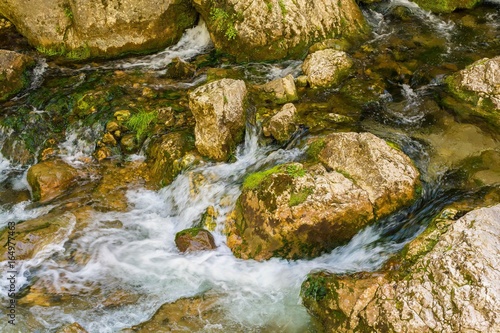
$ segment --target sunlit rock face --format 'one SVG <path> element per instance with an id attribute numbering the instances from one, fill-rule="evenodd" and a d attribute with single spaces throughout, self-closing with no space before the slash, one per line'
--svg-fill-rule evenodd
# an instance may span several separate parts
<path id="1" fill-rule="evenodd" d="M 0 13 L 13 22 L 16 27 L 30 42 L 42 52 L 51 55 L 60 55 L 73 59 L 83 59 L 91 57 L 108 57 L 130 52 L 142 52 L 150 50 L 156 50 L 175 43 L 181 36 L 184 30 L 194 25 L 197 16 L 196 12 L 188 0 L 112 0 L 108 1 L 90 0 L 75 0 L 71 1 L 61 0 L 50 1 L 46 0 L 27 1 L 9 0 L 0 3 Z"/>
<path id="2" fill-rule="evenodd" d="M 309 151 L 315 161 L 311 166 L 299 163 L 285 164 L 247 176 L 233 215 L 228 221 L 228 245 L 237 257 L 264 260 L 274 256 L 292 259 L 314 257 L 348 241 L 361 229 L 376 219 L 387 215 L 411 203 L 416 198 L 419 179 L 419 174 L 410 159 L 400 151 L 391 147 L 383 140 L 370 133 L 335 133 L 312 142 Z"/>
<path id="3" fill-rule="evenodd" d="M 243 134 L 245 126 L 245 104 L 247 91 L 245 82 L 241 80 L 223 79 L 221 80 L 212 82 L 202 86 L 190 93 L 189 98 L 189 106 L 196 120 L 195 135 L 196 140 L 195 144 L 200 154 L 218 161 L 228 160 L 229 155 L 235 150 L 236 146 L 243 138 Z"/>
<path id="4" fill-rule="evenodd" d="M 302 298 L 310 313 L 319 320 L 327 331 L 346 332 L 500 332 L 500 315 L 498 311 L 500 304 L 500 289 L 497 282 L 500 278 L 499 262 L 500 248 L 500 204 L 489 208 L 483 208 L 473 211 L 456 221 L 449 218 L 449 211 L 444 213 L 433 222 L 425 232 L 407 245 L 399 258 L 387 264 L 381 272 L 346 275 L 332 275 L 324 272 L 311 274 L 302 286 Z"/>
<path id="5" fill-rule="evenodd" d="M 212 39 L 217 49 L 234 56 L 240 61 L 259 60 L 273 60 L 287 58 L 298 58 L 304 56 L 307 51 L 307 47 L 316 41 L 332 37 L 351 38 L 355 39 L 365 35 L 368 31 L 368 27 L 356 2 L 352 0 L 335 1 L 331 0 L 312 1 L 300 0 L 281 0 L 259 1 L 247 0 L 243 1 L 233 0 L 215 3 L 209 0 L 195 0 L 193 4 L 207 23 Z"/>

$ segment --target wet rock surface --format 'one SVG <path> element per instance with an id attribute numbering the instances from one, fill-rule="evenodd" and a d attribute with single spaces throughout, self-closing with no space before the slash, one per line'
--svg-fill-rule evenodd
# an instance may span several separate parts
<path id="1" fill-rule="evenodd" d="M 500 56 L 490 59 L 485 58 L 472 64 L 463 70 L 456 73 L 448 77 L 446 81 L 448 88 L 457 99 L 466 104 L 458 106 L 458 111 L 476 116 L 482 117 L 496 126 L 500 127 Z M 453 107 L 456 103 L 450 100 L 447 104 Z"/>
<path id="2" fill-rule="evenodd" d="M 29 82 L 29 78 L 27 70 L 35 65 L 34 59 L 29 56 L 8 50 L 0 50 L 0 102 L 6 100 L 28 86 Z"/>
<path id="3" fill-rule="evenodd" d="M 396 264 L 389 262 L 395 270 L 372 273 L 360 273 L 352 275 L 332 275 L 325 273 L 312 273 L 302 286 L 302 298 L 309 311 L 322 323 L 326 330 L 332 330 L 338 332 L 385 332 L 389 331 L 402 332 L 417 332 L 496 331 L 500 330 L 498 308 L 500 300 L 500 291 L 497 282 L 500 277 L 498 258 L 500 246 L 499 231 L 500 205 L 474 210 L 456 221 L 450 219 L 450 212 L 446 212 L 436 219 L 426 231 L 406 246 Z"/>
<path id="4" fill-rule="evenodd" d="M 55 198 L 63 193 L 74 184 L 78 176 L 78 171 L 71 166 L 60 160 L 43 162 L 33 165 L 28 171 L 27 179 L 32 189 L 32 195 L 34 200 L 37 201 L 45 202 Z"/>
<path id="5" fill-rule="evenodd" d="M 175 242 L 178 249 L 182 252 L 190 252 L 208 250 L 212 250 L 216 248 L 215 242 L 212 234 L 208 231 L 201 228 L 189 228 L 191 229 L 186 229 L 177 233 L 175 237 Z"/>

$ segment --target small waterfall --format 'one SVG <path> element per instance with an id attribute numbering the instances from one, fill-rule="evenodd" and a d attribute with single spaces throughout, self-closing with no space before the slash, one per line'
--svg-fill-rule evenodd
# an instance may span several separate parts
<path id="1" fill-rule="evenodd" d="M 92 155 L 95 149 L 95 143 L 102 134 L 104 130 L 103 126 L 97 123 L 91 127 L 87 127 L 78 122 L 66 131 L 66 140 L 59 145 L 60 151 L 61 151 L 60 156 L 64 161 L 73 166 L 78 167 L 87 163 L 92 159 Z"/>
<path id="2" fill-rule="evenodd" d="M 143 68 L 157 70 L 164 69 L 174 58 L 178 57 L 184 60 L 188 60 L 200 54 L 205 52 L 213 47 L 208 30 L 204 21 L 200 19 L 200 21 L 197 26 L 187 30 L 177 44 L 168 48 L 161 52 L 152 55 L 120 61 L 113 62 L 109 67 L 126 69 Z"/>

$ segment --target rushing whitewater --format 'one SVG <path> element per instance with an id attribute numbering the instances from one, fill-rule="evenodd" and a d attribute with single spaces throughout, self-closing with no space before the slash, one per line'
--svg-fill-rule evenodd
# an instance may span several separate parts
<path id="1" fill-rule="evenodd" d="M 220 304 L 226 312 L 228 321 L 242 324 L 250 330 L 272 324 L 287 332 L 302 332 L 307 325 L 308 316 L 299 299 L 300 286 L 307 273 L 314 269 L 327 269 L 337 272 L 372 270 L 380 266 L 389 255 L 401 247 L 403 243 L 391 242 L 380 243 L 381 230 L 374 227 L 367 228 L 356 236 L 349 244 L 314 260 L 289 261 L 274 259 L 264 262 L 246 261 L 235 258 L 225 244 L 223 229 L 225 215 L 231 211 L 240 192 L 240 185 L 246 174 L 264 167 L 295 160 L 303 154 L 299 149 L 284 150 L 258 146 L 255 130 L 247 130 L 246 145 L 241 147 L 235 163 L 210 164 L 182 174 L 170 185 L 157 192 L 141 189 L 131 189 L 128 193 L 130 212 L 93 213 L 90 224 L 70 243 L 72 248 L 92 256 L 86 265 L 77 269 L 61 265 L 53 255 L 66 256 L 64 245 L 74 227 L 74 217 L 67 228 L 59 230 L 55 242 L 45 248 L 34 258 L 20 263 L 19 289 L 27 282 L 32 272 L 39 278 L 53 285 L 56 290 L 70 290 L 75 294 L 85 294 L 89 287 L 88 282 L 99 285 L 105 290 L 122 289 L 142 296 L 138 304 L 102 311 L 98 308 L 84 311 L 73 309 L 70 315 L 61 307 L 33 307 L 31 311 L 48 328 L 56 327 L 63 322 L 79 322 L 91 332 L 114 332 L 147 320 L 161 304 L 210 290 L 220 294 Z M 175 233 L 197 224 L 207 207 L 213 205 L 220 213 L 214 234 L 217 246 L 217 251 L 183 254 L 179 253 L 174 243 Z M 194 189 L 192 180 L 197 174 L 203 181 Z M 110 227 L 108 223 L 119 220 L 122 224 L 121 228 Z M 21 214 L 13 220 L 28 218 Z"/>

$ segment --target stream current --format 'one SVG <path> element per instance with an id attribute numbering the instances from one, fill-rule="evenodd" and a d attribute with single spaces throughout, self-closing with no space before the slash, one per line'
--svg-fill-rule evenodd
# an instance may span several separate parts
<path id="1" fill-rule="evenodd" d="M 236 259 L 225 244 L 224 223 L 241 192 L 240 187 L 246 174 L 281 163 L 300 160 L 304 153 L 304 145 L 296 144 L 285 148 L 261 143 L 259 126 L 249 119 L 244 143 L 239 146 L 233 163 L 207 163 L 182 173 L 169 185 L 157 191 L 139 187 L 129 188 L 126 194 L 128 209 L 124 211 L 91 212 L 83 229 L 77 229 L 76 218 L 69 213 L 67 226 L 58 230 L 53 243 L 47 245 L 30 260 L 18 260 L 16 288 L 21 293 L 35 281 L 42 281 L 56 291 L 69 296 L 71 300 L 48 306 L 18 306 L 17 325 L 14 329 L 2 319 L 0 326 L 1 332 L 52 332 L 63 324 L 78 322 L 89 332 L 115 332 L 147 321 L 162 304 L 210 291 L 217 295 L 217 305 L 224 315 L 223 322 L 206 322 L 202 332 L 314 332 L 307 310 L 301 305 L 299 294 L 301 284 L 310 271 L 322 269 L 342 273 L 375 270 L 423 230 L 428 222 L 449 203 L 476 195 L 480 188 L 466 188 L 456 185 L 454 168 L 433 157 L 432 149 L 420 139 L 425 133 L 442 130 L 428 119 L 442 117 L 448 119 L 446 112 L 429 106 L 429 101 L 441 87 L 444 71 L 434 70 L 443 63 L 454 63 L 459 69 L 470 62 L 470 54 L 480 53 L 482 58 L 498 54 L 500 9 L 495 1 L 475 13 L 488 33 L 496 35 L 497 44 L 490 46 L 462 31 L 457 25 L 463 17 L 459 14 L 438 16 L 424 11 L 408 0 L 393 0 L 388 3 L 365 8 L 364 13 L 373 28 L 372 40 L 365 44 L 374 48 L 391 43 L 394 38 L 406 39 L 414 32 L 433 37 L 435 44 L 427 54 L 429 61 L 408 81 L 393 82 L 383 92 L 375 109 L 368 108 L 358 125 L 358 129 L 370 132 L 396 143 L 414 160 L 422 175 L 423 186 L 422 197 L 411 206 L 359 232 L 349 243 L 315 259 L 290 261 L 276 258 L 262 262 Z M 204 22 L 188 31 L 177 45 L 153 55 L 69 68 L 59 65 L 48 65 L 40 59 L 35 84 L 10 109 L 24 105 L 26 97 L 57 75 L 74 76 L 83 82 L 91 73 L 123 70 L 162 73 L 175 56 L 187 60 L 211 51 L 212 46 Z M 19 223 L 48 213 L 59 204 L 34 205 L 27 194 L 26 167 L 21 167 L 0 154 L 0 228 L 11 222 Z M 210 205 L 219 211 L 214 236 L 217 247 L 215 251 L 184 254 L 178 252 L 174 242 L 175 234 L 196 224 Z M 87 128 L 80 123 L 68 128 L 59 146 L 63 160 L 78 168 L 91 157 L 97 139 L 103 132 L 103 126 Z M 249 82 L 260 83 L 289 74 L 299 76 L 301 62 L 288 61 L 274 64 L 250 64 L 234 66 Z M 136 296 L 135 301 L 116 307 L 105 307 L 86 300 L 98 294 L 107 295 L 116 291 Z M 394 19 L 390 13 L 397 6 L 405 9 L 412 18 L 410 23 Z M 204 82 L 207 76 L 203 73 L 189 82 L 180 83 L 174 88 L 185 90 Z M 67 259 L 74 250 L 86 257 L 82 264 L 74 264 Z M 308 98 L 322 102 L 337 91 L 331 90 Z M 494 141 L 498 150 L 498 135 L 478 125 L 483 134 Z M 6 304 L 8 283 L 4 279 L 0 283 L 2 304 Z M 3 128 L 0 132 L 0 145 L 6 141 L 11 132 Z M 130 160 L 144 159 L 141 151 Z M 202 179 L 195 186 L 192 179 Z M 32 110 L 43 115 L 45 110 Z"/>

